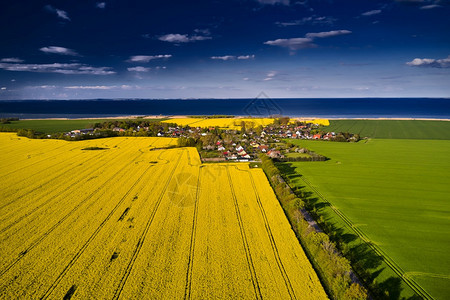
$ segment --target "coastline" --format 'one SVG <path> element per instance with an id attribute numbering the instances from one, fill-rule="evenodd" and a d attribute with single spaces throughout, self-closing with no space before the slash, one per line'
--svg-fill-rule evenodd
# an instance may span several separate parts
<path id="1" fill-rule="evenodd" d="M 80 120 L 114 120 L 143 118 L 144 119 L 168 119 L 189 118 L 189 116 L 183 115 L 131 115 L 122 115 L 124 116 L 104 117 L 92 117 L 80 118 L 20 118 L 20 120 Z M 302 121 L 314 119 L 342 120 L 409 120 L 432 121 L 450 121 L 450 118 L 433 118 L 395 117 L 323 117 L 325 116 L 317 117 L 295 117 L 287 116 L 292 119 Z M 237 119 L 248 118 L 260 118 L 258 117 L 246 116 L 243 115 L 239 116 L 233 116 Z"/>

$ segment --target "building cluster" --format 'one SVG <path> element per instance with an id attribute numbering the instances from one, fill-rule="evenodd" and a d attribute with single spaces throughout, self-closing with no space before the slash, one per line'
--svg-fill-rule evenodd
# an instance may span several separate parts
<path id="1" fill-rule="evenodd" d="M 135 124 L 128 124 L 127 128 L 110 126 L 108 130 L 116 135 L 152 136 L 182 138 L 190 139 L 189 146 L 196 146 L 199 150 L 202 158 L 213 160 L 249 161 L 257 157 L 257 153 L 265 153 L 272 158 L 283 158 L 289 151 L 294 152 L 301 152 L 300 148 L 287 149 L 283 140 L 286 139 L 304 139 L 327 140 L 350 141 L 358 139 L 355 135 L 321 131 L 318 124 L 296 122 L 296 124 L 284 124 L 252 127 L 244 129 L 240 131 L 223 128 L 212 127 L 208 128 L 183 126 L 178 126 L 174 124 L 162 123 L 147 124 L 146 126 Z M 106 130 L 103 123 L 103 127 L 97 128 L 74 130 L 65 134 L 71 137 L 75 137 L 83 135 L 96 135 L 99 131 Z"/>

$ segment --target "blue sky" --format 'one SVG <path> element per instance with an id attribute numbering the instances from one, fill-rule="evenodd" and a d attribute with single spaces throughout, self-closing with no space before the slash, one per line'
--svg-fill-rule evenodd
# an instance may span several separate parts
<path id="1" fill-rule="evenodd" d="M 360 1 L 318 0 L 254 0 L 142 1 L 136 0 L 74 1 L 7 0 L 2 2 L 0 13 L 0 99 L 64 99 L 119 98 L 252 98 L 263 92 L 273 98 L 350 97 L 450 97 L 450 0 L 410 0 Z"/>

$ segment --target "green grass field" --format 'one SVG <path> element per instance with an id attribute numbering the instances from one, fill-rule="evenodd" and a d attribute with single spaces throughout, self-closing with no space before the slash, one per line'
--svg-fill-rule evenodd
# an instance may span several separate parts
<path id="1" fill-rule="evenodd" d="M 436 299 L 447 299 L 450 295 L 450 187 L 449 183 L 450 173 L 450 140 L 426 140 L 372 139 L 355 143 L 344 143 L 317 141 L 289 140 L 320 154 L 324 155 L 332 159 L 325 162 L 306 162 L 284 163 L 283 168 L 291 171 L 291 178 L 296 185 L 303 186 L 310 185 L 328 201 L 385 254 L 385 256 L 399 266 L 402 271 Z M 326 216 L 350 234 L 354 233 L 330 207 L 325 206 L 323 210 Z M 393 274 L 391 270 L 385 269 L 376 279 L 381 282 Z M 411 292 L 403 283 L 401 296 L 410 296 Z M 383 268 L 383 264 L 373 270 Z M 392 299 L 399 299 L 394 294 Z"/>
<path id="2" fill-rule="evenodd" d="M 81 129 L 88 128 L 89 125 L 95 123 L 101 123 L 107 121 L 113 121 L 110 119 L 80 119 L 58 120 L 47 120 L 43 119 L 41 120 L 24 120 L 14 121 L 9 124 L 0 124 L 0 127 L 16 129 L 30 129 L 47 134 L 62 132 L 66 132 L 77 129 Z M 162 120 L 164 119 L 146 119 L 146 121 L 155 121 Z"/>
<path id="3" fill-rule="evenodd" d="M 324 127 L 322 129 L 331 132 L 347 132 L 360 134 L 361 137 L 366 137 L 388 139 L 431 139 L 446 140 L 450 139 L 450 121 L 434 121 L 412 120 L 330 120 L 330 126 Z"/>

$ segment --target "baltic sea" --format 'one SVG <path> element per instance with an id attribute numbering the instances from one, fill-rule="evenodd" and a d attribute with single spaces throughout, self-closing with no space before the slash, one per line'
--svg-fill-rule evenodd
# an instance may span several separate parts
<path id="1" fill-rule="evenodd" d="M 93 118 L 127 116 L 132 116 L 209 115 L 227 115 L 259 117 L 273 115 L 281 115 L 293 117 L 338 118 L 414 118 L 437 119 L 450 119 L 450 98 L 354 98 L 280 99 L 256 98 L 254 99 L 192 99 L 152 100 L 144 99 L 122 100 L 105 99 L 91 100 L 18 100 L 0 101 L 0 118 L 17 117 L 22 119 L 43 118 Z"/>

